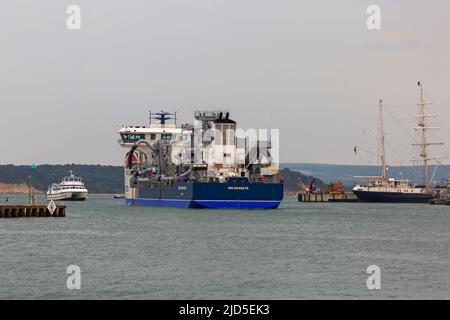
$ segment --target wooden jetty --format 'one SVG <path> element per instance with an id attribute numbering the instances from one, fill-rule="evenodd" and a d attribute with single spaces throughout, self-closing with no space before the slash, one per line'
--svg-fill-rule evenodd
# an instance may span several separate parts
<path id="1" fill-rule="evenodd" d="M 340 181 L 332 181 L 327 187 L 320 190 L 313 190 L 312 185 L 308 186 L 303 185 L 298 194 L 298 201 L 301 202 L 357 202 L 357 196 L 352 192 L 346 192 L 343 183 Z"/>
<path id="2" fill-rule="evenodd" d="M 0 218 L 8 218 L 31 217 L 65 217 L 66 211 L 66 206 L 58 204 L 54 210 L 53 214 L 48 210 L 47 205 L 43 204 L 42 205 L 38 204 L 32 205 L 0 205 Z"/>
<path id="3" fill-rule="evenodd" d="M 435 205 L 450 205 L 450 186 L 449 184 L 446 188 L 442 188 L 442 187 L 436 190 L 436 192 L 430 202 L 430 204 Z"/>
<path id="4" fill-rule="evenodd" d="M 437 197 L 434 197 L 430 202 L 430 204 L 435 205 L 449 205 L 450 207 L 450 199 Z"/>
<path id="5" fill-rule="evenodd" d="M 299 193 L 298 196 L 298 201 L 301 202 L 357 202 L 357 198 L 354 194 L 350 192 L 345 192 L 347 193 L 332 194 L 334 193 Z"/>

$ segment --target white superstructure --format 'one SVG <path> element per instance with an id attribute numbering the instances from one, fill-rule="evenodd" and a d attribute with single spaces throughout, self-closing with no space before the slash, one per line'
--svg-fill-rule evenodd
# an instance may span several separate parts
<path id="1" fill-rule="evenodd" d="M 50 186 L 47 192 L 47 200 L 80 200 L 78 201 L 86 200 L 88 196 L 88 191 L 83 182 L 81 178 L 76 176 L 70 170 L 70 175 L 63 178 L 61 183 L 55 183 Z"/>

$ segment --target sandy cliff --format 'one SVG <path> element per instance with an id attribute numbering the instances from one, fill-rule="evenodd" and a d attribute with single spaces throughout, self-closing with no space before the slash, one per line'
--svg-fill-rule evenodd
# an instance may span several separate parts
<path id="1" fill-rule="evenodd" d="M 26 183 L 16 184 L 10 184 L 0 183 L 0 195 L 1 193 L 6 194 L 4 193 L 13 194 L 19 194 L 23 193 L 27 194 L 29 191 L 29 187 Z M 43 193 L 43 191 L 42 190 L 34 189 L 35 194 L 36 193 Z"/>

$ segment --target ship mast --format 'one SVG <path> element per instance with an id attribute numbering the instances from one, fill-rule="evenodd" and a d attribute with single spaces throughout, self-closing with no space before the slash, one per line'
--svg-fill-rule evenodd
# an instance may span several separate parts
<path id="1" fill-rule="evenodd" d="M 383 110 L 382 101 L 380 98 L 379 103 L 379 132 L 380 152 L 380 157 L 382 169 L 381 172 L 381 176 L 383 180 L 387 180 L 388 176 L 387 175 L 387 168 L 385 154 L 385 136 L 384 129 L 383 114 Z"/>
<path id="2" fill-rule="evenodd" d="M 420 142 L 412 145 L 420 146 L 420 154 L 419 152 L 420 159 L 423 163 L 423 172 L 424 186 L 427 193 L 430 191 L 430 187 L 429 174 L 428 168 L 429 160 L 436 159 L 440 158 L 428 158 L 428 146 L 433 145 L 443 145 L 443 142 L 428 142 L 426 132 L 428 130 L 439 130 L 439 127 L 429 127 L 426 122 L 426 118 L 430 117 L 434 117 L 437 115 L 427 114 L 425 112 L 425 105 L 432 103 L 424 101 L 423 87 L 420 81 L 418 85 L 420 88 L 420 96 L 418 104 L 419 110 L 418 114 L 416 116 L 418 120 L 418 125 L 414 130 L 420 130 Z"/>
<path id="3" fill-rule="evenodd" d="M 429 184 L 428 167 L 427 150 L 426 127 L 425 118 L 426 120 L 425 113 L 425 104 L 423 96 L 423 85 L 419 82 L 418 84 L 420 88 L 420 99 L 418 105 L 419 106 L 418 123 L 419 130 L 421 130 L 420 135 L 421 135 L 420 140 L 420 156 L 423 160 L 423 171 L 424 185 L 427 192 L 429 191 Z"/>

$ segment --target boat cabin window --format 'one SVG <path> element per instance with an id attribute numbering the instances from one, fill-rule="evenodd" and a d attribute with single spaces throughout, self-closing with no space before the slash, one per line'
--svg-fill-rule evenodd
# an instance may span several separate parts
<path id="1" fill-rule="evenodd" d="M 121 133 L 121 138 L 123 142 L 134 142 L 145 139 L 145 134 L 133 133 Z"/>

